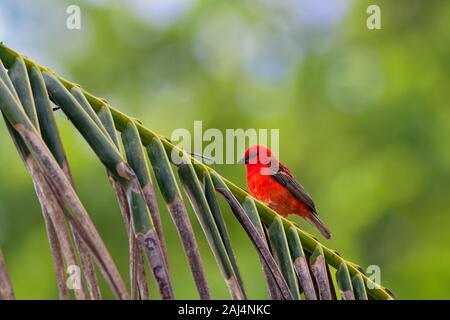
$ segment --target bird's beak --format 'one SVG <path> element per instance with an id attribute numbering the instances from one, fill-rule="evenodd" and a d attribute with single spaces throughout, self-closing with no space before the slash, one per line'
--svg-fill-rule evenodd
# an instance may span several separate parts
<path id="1" fill-rule="evenodd" d="M 238 164 L 245 164 L 246 163 L 246 159 L 245 156 L 241 158 L 237 163 Z"/>

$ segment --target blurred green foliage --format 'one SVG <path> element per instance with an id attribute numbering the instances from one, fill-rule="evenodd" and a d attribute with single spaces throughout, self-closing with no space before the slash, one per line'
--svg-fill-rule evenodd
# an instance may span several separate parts
<path id="1" fill-rule="evenodd" d="M 46 0 L 38 2 L 6 0 L 0 4 L 0 37 L 11 47 L 48 66 L 97 95 L 106 98 L 119 109 L 142 120 L 145 125 L 167 136 L 176 128 L 193 129 L 193 120 L 203 120 L 203 128 L 280 128 L 280 156 L 315 199 L 322 219 L 332 228 L 333 239 L 325 243 L 347 258 L 364 266 L 377 265 L 381 268 L 381 281 L 400 298 L 449 298 L 450 268 L 450 234 L 446 228 L 450 223 L 450 106 L 450 2 L 442 0 L 348 1 L 276 0 L 218 1 L 173 0 L 169 1 Z M 0 127 L 0 240 L 18 298 L 57 298 L 53 267 L 38 204 L 29 178 L 4 128 Z M 58 112 L 59 123 L 79 193 L 124 276 L 128 278 L 127 242 L 124 227 L 103 167 L 64 116 Z M 227 207 L 221 203 L 250 298 L 266 298 L 265 287 L 255 251 Z M 167 211 L 162 211 L 171 267 L 177 298 L 198 297 L 175 230 Z M 194 223 L 214 298 L 228 298 L 228 293 L 198 223 Z M 82 30 L 67 30 L 65 8 L 70 4 L 79 4 L 82 14 Z M 236 165 L 214 165 L 222 174 L 245 188 L 245 169 Z M 382 30 L 368 30 L 366 9 L 369 4 L 380 4 L 382 16 Z M 303 221 L 297 220 L 305 229 L 317 233 Z"/>

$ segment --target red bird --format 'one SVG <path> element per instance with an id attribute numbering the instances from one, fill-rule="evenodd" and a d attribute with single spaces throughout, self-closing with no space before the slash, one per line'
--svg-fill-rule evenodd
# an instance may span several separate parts
<path id="1" fill-rule="evenodd" d="M 306 192 L 301 184 L 296 181 L 288 168 L 276 159 L 272 154 L 271 150 L 261 145 L 254 145 L 247 149 L 243 158 L 238 163 L 246 165 L 247 175 L 247 183 L 250 191 L 253 196 L 266 204 L 282 216 L 287 216 L 291 214 L 298 215 L 310 222 L 317 228 L 326 239 L 331 238 L 331 233 L 324 223 L 319 219 L 315 205 L 310 195 Z"/>

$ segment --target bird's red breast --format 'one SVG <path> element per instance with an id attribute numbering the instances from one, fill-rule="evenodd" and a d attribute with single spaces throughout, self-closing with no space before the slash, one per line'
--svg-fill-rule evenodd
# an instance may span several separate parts
<path id="1" fill-rule="evenodd" d="M 304 204 L 292 195 L 293 194 L 278 182 L 270 175 L 262 175 L 260 172 L 260 167 L 256 166 L 247 171 L 247 182 L 249 190 L 255 198 L 265 203 L 280 214 L 284 216 L 291 214 L 297 214 L 304 217 L 308 216 L 308 210 L 305 204 Z"/>

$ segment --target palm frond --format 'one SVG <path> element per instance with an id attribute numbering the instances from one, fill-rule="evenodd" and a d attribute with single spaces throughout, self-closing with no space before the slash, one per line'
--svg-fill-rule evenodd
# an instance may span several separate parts
<path id="1" fill-rule="evenodd" d="M 12 138 L 31 176 L 40 202 L 52 252 L 60 298 L 65 299 L 70 297 L 63 283 L 64 265 L 81 263 L 85 284 L 75 294 L 78 299 L 92 298 L 99 299 L 101 295 L 93 262 L 103 274 L 117 298 L 149 298 L 144 261 L 145 254 L 162 299 L 175 299 L 160 214 L 151 177 L 152 170 L 166 205 L 179 234 L 200 298 L 212 299 L 197 243 L 184 201 L 173 170 L 175 165 L 182 186 L 201 226 L 233 299 L 247 298 L 230 238 L 217 199 L 216 191 L 224 196 L 237 220 L 246 232 L 259 254 L 270 298 L 275 299 L 300 299 L 303 292 L 305 299 L 337 299 L 331 272 L 336 269 L 336 281 L 342 299 L 394 299 L 389 290 L 376 284 L 364 274 L 359 266 L 342 258 L 335 250 L 329 249 L 312 236 L 262 203 L 252 198 L 248 193 L 180 149 L 168 139 L 143 126 L 140 122 L 112 107 L 104 99 L 100 99 L 42 66 L 0 44 L 0 65 L 0 108 Z M 125 285 L 101 237 L 77 195 L 51 106 L 51 100 L 61 109 L 80 133 L 104 166 L 117 196 L 129 240 L 130 272 L 130 293 Z M 6 268 L 0 258 L 0 279 L 6 279 Z M 2 288 L 0 298 L 11 296 L 12 290 Z M 181 155 L 182 163 L 171 163 L 173 154 Z M 124 151 L 123 155 L 117 132 L 121 133 Z"/>
<path id="2" fill-rule="evenodd" d="M 357 274 L 353 277 L 352 282 L 353 289 L 355 296 L 355 298 L 358 300 L 368 300 L 366 289 L 364 283 L 364 281 L 361 275 L 362 274 Z"/>
<path id="3" fill-rule="evenodd" d="M 254 199 L 250 197 L 246 197 L 246 199 L 242 202 L 242 206 L 245 212 L 255 227 L 262 237 L 265 246 L 269 248 L 269 246 L 263 225 L 262 224 L 256 207 Z M 260 256 L 260 261 L 263 270 L 268 291 L 269 291 L 269 297 L 273 300 L 281 300 L 282 296 L 278 286 L 275 279 L 263 257 Z"/>
<path id="4" fill-rule="evenodd" d="M 338 269 L 336 273 L 336 278 L 338 285 L 339 291 L 343 300 L 355 300 L 355 295 L 353 289 L 352 282 L 349 274 L 348 269 L 345 263 L 342 263 Z"/>
<path id="5" fill-rule="evenodd" d="M 14 300 L 15 298 L 14 292 L 5 261 L 2 250 L 0 248 L 0 300 Z"/>
<path id="6" fill-rule="evenodd" d="M 268 231 L 269 240 L 277 262 L 281 269 L 284 277 L 288 284 L 292 297 L 297 300 L 300 299 L 300 294 L 294 270 L 293 264 L 293 260 L 291 257 L 287 240 L 285 232 L 280 218 L 278 217 L 273 220 L 271 225 L 269 226 Z"/>
<path id="7" fill-rule="evenodd" d="M 304 252 L 298 233 L 292 226 L 287 233 L 287 237 L 294 266 L 297 275 L 300 288 L 303 292 L 307 300 L 317 300 L 317 295 L 315 289 L 314 283 L 310 272 L 310 268 L 308 264 L 307 258 Z"/>
<path id="8" fill-rule="evenodd" d="M 176 227 L 182 241 L 183 247 L 189 263 L 199 295 L 201 299 L 211 299 L 210 291 L 201 259 L 196 239 L 188 215 L 180 190 L 178 186 L 165 149 L 161 140 L 156 136 L 147 146 L 148 153 L 156 179 L 162 195 L 165 201 L 168 210 Z"/>

